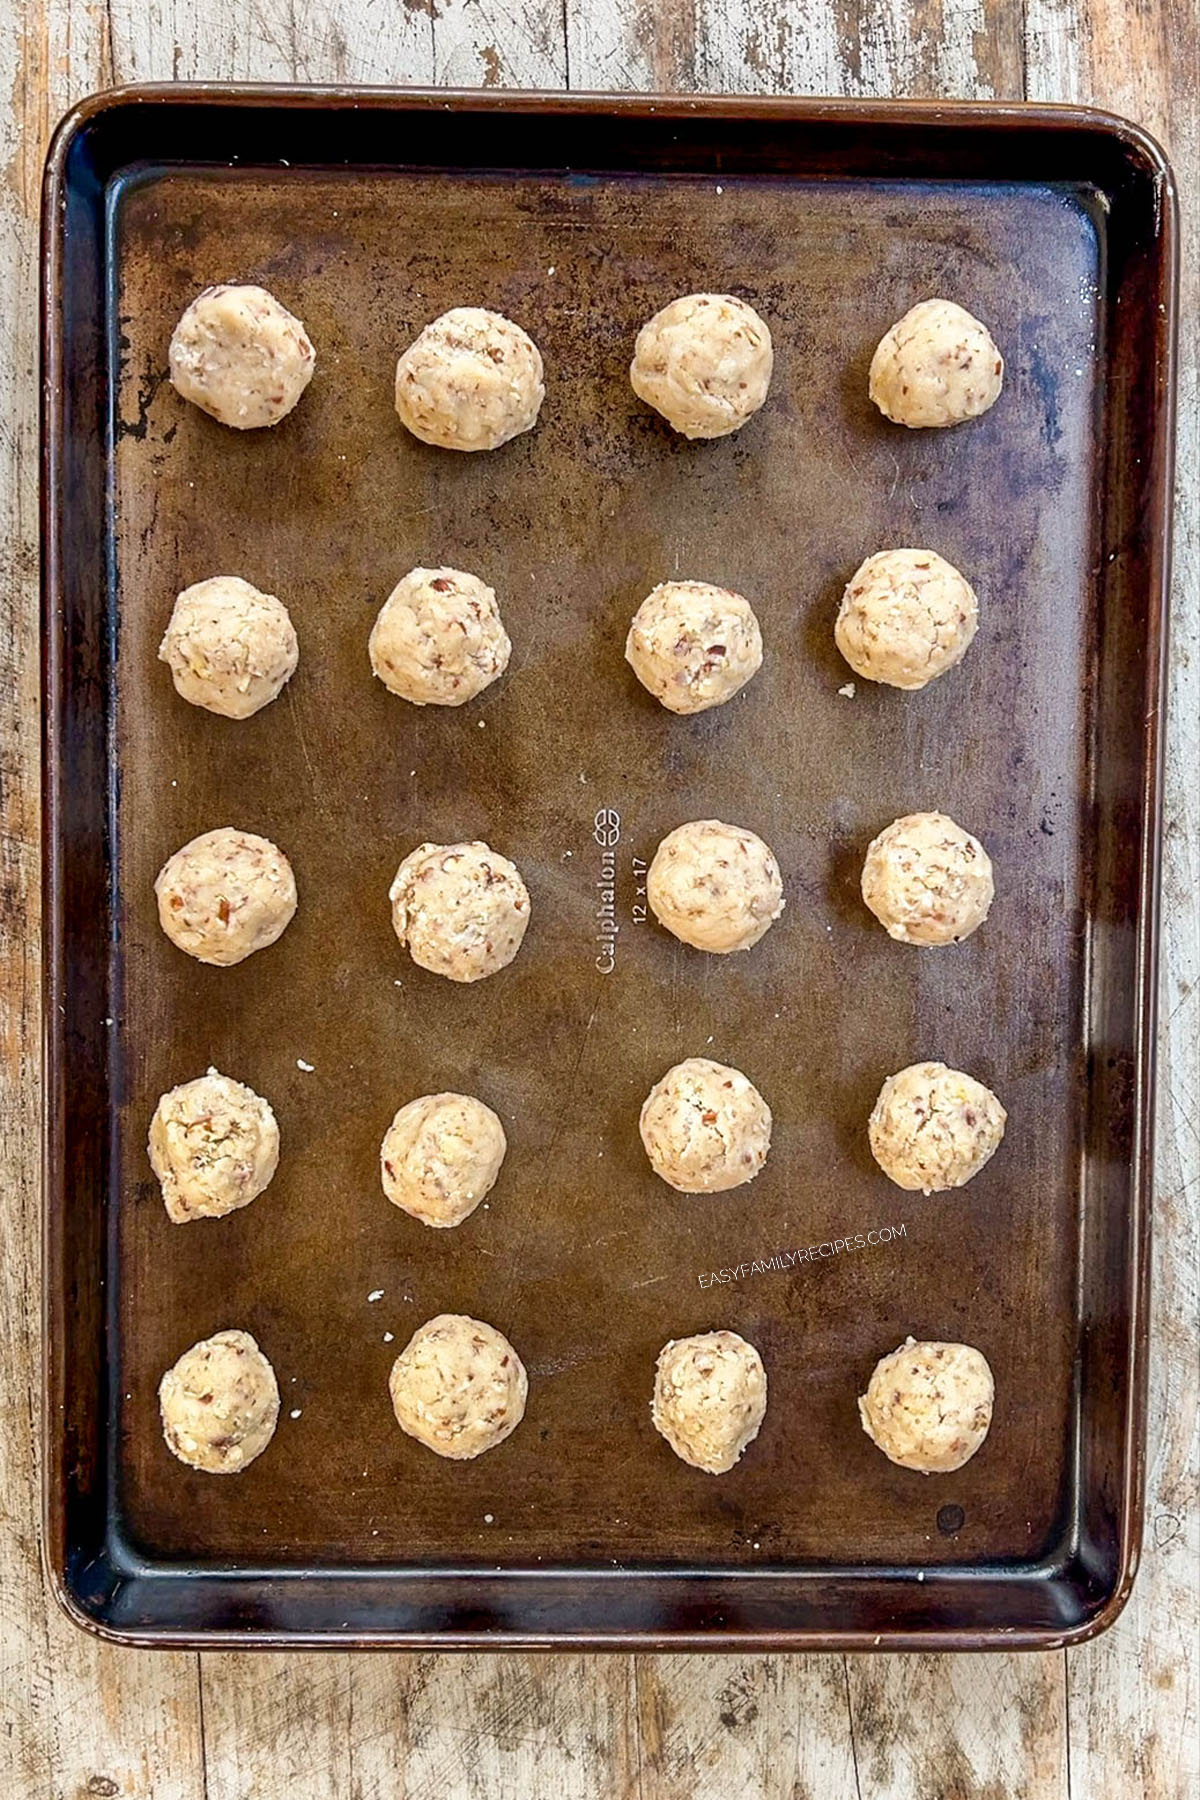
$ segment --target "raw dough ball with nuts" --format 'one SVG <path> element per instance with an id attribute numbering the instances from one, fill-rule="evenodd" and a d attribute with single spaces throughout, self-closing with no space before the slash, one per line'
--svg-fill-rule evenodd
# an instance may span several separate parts
<path id="1" fill-rule="evenodd" d="M 868 1129 L 871 1150 L 883 1171 L 902 1189 L 929 1194 L 963 1186 L 983 1168 L 1002 1142 L 1007 1115 L 996 1095 L 975 1079 L 935 1061 L 908 1066 L 886 1080 L 871 1114 Z"/>
<path id="2" fill-rule="evenodd" d="M 422 844 L 402 861 L 389 892 L 395 933 L 419 966 L 459 982 L 473 982 L 499 971 L 515 958 L 530 919 L 530 895 L 515 865 L 481 841 L 450 845 Z"/>
<path id="3" fill-rule="evenodd" d="M 209 1069 L 206 1075 L 177 1086 L 160 1097 L 150 1126 L 148 1154 L 161 1187 L 166 1211 L 175 1224 L 201 1218 L 219 1218 L 250 1203 L 265 1190 L 277 1170 L 280 1132 L 270 1104 L 247 1086 Z"/>
<path id="4" fill-rule="evenodd" d="M 994 1394 L 993 1376 L 985 1357 L 975 1348 L 959 1343 L 917 1342 L 910 1335 L 903 1345 L 880 1360 L 858 1405 L 864 1431 L 894 1464 L 924 1473 L 951 1472 L 963 1466 L 982 1445 L 991 1423 Z"/>
<path id="5" fill-rule="evenodd" d="M 916 304 L 884 335 L 873 356 L 869 377 L 869 396 L 889 420 L 913 428 L 950 426 L 981 415 L 996 402 L 1002 387 L 1004 367 L 1001 355 L 987 328 L 963 308 L 950 300 L 935 298 Z"/>
<path id="6" fill-rule="evenodd" d="M 240 430 L 275 426 L 294 408 L 311 379 L 316 355 L 300 321 L 262 287 L 218 285 L 204 290 L 184 312 L 172 336 L 169 353 L 170 379 L 180 394 L 222 423 Z"/>
<path id="7" fill-rule="evenodd" d="M 629 376 L 635 393 L 661 414 L 674 429 L 690 439 L 709 439 L 727 435 L 742 427 L 765 402 L 772 371 L 773 355 L 769 328 L 749 304 L 733 296 L 714 294 L 694 294 L 676 299 L 651 318 L 638 333 Z"/>
<path id="8" fill-rule="evenodd" d="M 454 1093 L 438 1093 L 412 1100 L 397 1112 L 381 1144 L 381 1166 L 384 1191 L 391 1202 L 430 1227 L 453 1227 L 467 1219 L 494 1186 L 508 1146 L 499 1116 L 477 1098 Z"/>
<path id="9" fill-rule="evenodd" d="M 733 1331 L 716 1331 L 666 1343 L 658 1359 L 652 1409 L 654 1425 L 682 1461 L 711 1474 L 725 1473 L 735 1465 L 750 1442 L 758 1435 L 766 1410 L 768 1380 L 757 1349 Z"/>
<path id="10" fill-rule="evenodd" d="M 763 653 L 761 632 L 753 610 L 743 596 L 702 582 L 676 581 L 658 585 L 642 603 L 632 620 L 624 653 L 642 685 L 669 710 L 678 714 L 696 714 L 729 701 L 761 667 Z"/>
<path id="11" fill-rule="evenodd" d="M 721 954 L 748 949 L 759 940 L 784 910 L 781 875 L 772 851 L 754 832 L 716 820 L 697 820 L 679 826 L 661 841 L 647 875 L 647 900 L 657 919 L 677 938 L 698 949 Z"/>
<path id="12" fill-rule="evenodd" d="M 415 568 L 401 579 L 381 608 L 370 634 L 369 651 L 373 672 L 390 691 L 417 705 L 460 706 L 473 698 L 506 671 L 512 645 L 503 626 L 494 591 L 474 575 L 448 568 Z"/>
<path id="13" fill-rule="evenodd" d="M 654 1172 L 675 1189 L 689 1194 L 729 1190 L 752 1180 L 764 1165 L 769 1150 L 772 1120 L 769 1106 L 748 1078 L 738 1070 L 705 1058 L 692 1058 L 671 1067 L 651 1091 L 641 1110 L 640 1134 Z"/>
<path id="14" fill-rule="evenodd" d="M 992 864 L 981 843 L 947 816 L 934 812 L 910 814 L 896 820 L 874 839 L 867 852 L 860 883 L 864 902 L 895 941 L 920 945 L 946 945 L 967 939 L 986 919 L 994 896 Z"/>
<path id="15" fill-rule="evenodd" d="M 231 1328 L 195 1344 L 163 1375 L 158 1392 L 164 1439 L 175 1456 L 193 1468 L 218 1475 L 241 1472 L 264 1451 L 274 1434 L 279 1410 L 279 1390 L 272 1366 L 249 1333 Z"/>
<path id="16" fill-rule="evenodd" d="M 929 549 L 900 548 L 873 554 L 860 566 L 845 590 L 835 628 L 836 643 L 846 661 L 862 678 L 907 690 L 920 689 L 958 663 L 969 648 L 978 626 L 978 602 L 972 587 L 956 568 Z"/>
<path id="17" fill-rule="evenodd" d="M 169 665 L 177 693 L 190 703 L 226 717 L 240 719 L 250 717 L 276 698 L 298 665 L 298 641 L 287 609 L 275 596 L 264 593 L 239 577 L 219 576 L 196 583 L 179 594 L 159 650 L 159 659 Z"/>
<path id="18" fill-rule="evenodd" d="M 528 1385 L 526 1372 L 512 1344 L 495 1327 L 464 1315 L 442 1314 L 421 1325 L 393 1365 L 388 1385 L 397 1421 L 405 1432 L 444 1458 L 467 1461 L 497 1446 L 511 1434 L 524 1416 Z"/>
<path id="19" fill-rule="evenodd" d="M 394 402 L 401 421 L 412 434 L 429 445 L 464 451 L 492 450 L 535 425 L 544 396 L 543 362 L 536 344 L 520 327 L 500 314 L 482 308 L 462 307 L 448 311 L 426 327 L 398 360 Z"/>
<path id="20" fill-rule="evenodd" d="M 225 966 L 237 964 L 254 952 L 272 944 L 281 936 L 297 909 L 297 892 L 292 869 L 285 855 L 269 839 L 225 826 L 197 836 L 170 857 L 154 882 L 161 925 L 171 942 L 203 963 Z"/>

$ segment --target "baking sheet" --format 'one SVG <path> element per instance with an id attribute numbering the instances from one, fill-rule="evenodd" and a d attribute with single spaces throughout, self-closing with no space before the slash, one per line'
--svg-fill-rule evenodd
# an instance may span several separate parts
<path id="1" fill-rule="evenodd" d="M 700 172 L 185 167 L 128 170 L 109 198 L 113 395 L 111 777 L 114 903 L 106 1474 L 112 1539 L 137 1570 L 290 1575 L 419 1571 L 705 1572 L 796 1582 L 847 1569 L 942 1584 L 1055 1563 L 1080 1516 L 1080 1373 L 1088 1335 L 1096 945 L 1114 895 L 1097 835 L 1116 829 L 1096 800 L 1101 737 L 1141 749 L 1138 691 L 1114 714 L 1099 683 L 1108 332 L 1105 212 L 1089 184 Z M 395 356 L 429 318 L 464 301 L 496 306 L 532 331 L 547 362 L 547 396 L 538 430 L 487 456 L 453 458 L 406 436 L 390 403 Z M 777 365 L 767 407 L 735 438 L 688 445 L 634 399 L 626 375 L 636 327 L 670 296 L 702 288 L 742 292 L 771 323 Z M 186 406 L 163 378 L 172 323 L 200 286 L 259 280 L 303 318 L 319 357 L 305 400 L 276 431 L 235 435 Z M 831 642 L 840 589 L 865 554 L 900 543 L 937 549 L 980 593 L 982 629 L 962 666 L 915 697 L 855 682 Z M 415 843 L 480 836 L 518 863 L 532 894 L 532 924 L 518 960 L 497 978 L 463 989 L 415 968 L 392 935 L 386 888 Z M 365 640 L 378 605 L 415 563 L 470 568 L 495 587 L 515 649 L 507 676 L 462 710 L 411 709 L 370 679 Z M 224 1222 L 172 1227 L 145 1159 L 145 1133 L 158 1093 L 212 1064 L 266 1094 L 279 1116 L 284 1154 L 268 1193 Z M 386 1389 L 392 1359 L 421 1321 L 446 1309 L 489 1319 L 513 1340 L 530 1372 L 526 1421 L 500 1449 L 468 1465 L 440 1462 L 397 1430 Z M 158 930 L 151 882 L 180 842 L 221 823 L 270 835 L 294 862 L 301 907 L 280 944 L 230 971 L 184 959 Z M 237 573 L 286 600 L 300 636 L 301 666 L 281 700 L 243 724 L 187 708 L 154 655 L 176 591 L 212 573 Z M 777 852 L 786 914 L 750 954 L 718 960 L 680 946 L 644 915 L 643 868 L 668 828 L 710 815 L 753 827 Z M 982 1451 L 956 1475 L 928 1480 L 891 1466 L 860 1431 L 855 1403 L 877 1358 L 911 1333 L 975 1343 L 996 1374 L 996 1418 Z M 981 837 L 996 863 L 997 901 L 987 925 L 964 946 L 925 953 L 892 943 L 863 909 L 856 884 L 865 844 L 896 814 L 937 807 Z M 691 720 L 665 714 L 621 659 L 629 617 L 650 586 L 674 576 L 713 580 L 751 598 L 767 643 L 764 670 L 732 704 Z M 734 1062 L 760 1086 L 776 1117 L 772 1153 L 760 1178 L 727 1195 L 679 1196 L 652 1176 L 636 1131 L 641 1099 L 668 1065 L 692 1054 Z M 870 1160 L 864 1120 L 885 1075 L 924 1057 L 967 1069 L 996 1089 L 1010 1114 L 1004 1147 L 968 1189 L 927 1198 L 895 1189 Z M 275 1443 L 238 1481 L 209 1481 L 172 1460 L 158 1435 L 156 1382 L 184 1347 L 228 1324 L 252 1330 L 275 1365 L 284 1401 Z M 952 295 L 988 322 L 1007 359 L 1005 391 L 992 413 L 961 431 L 905 433 L 866 402 L 866 363 L 885 326 L 929 293 Z M 378 1182 L 378 1141 L 400 1103 L 441 1087 L 479 1094 L 503 1116 L 510 1152 L 488 1204 L 456 1232 L 431 1233 L 387 1204 Z M 666 1338 L 724 1326 L 759 1346 L 771 1383 L 764 1429 L 735 1472 L 714 1481 L 676 1461 L 648 1419 L 654 1359 Z M 892 1240 L 822 1257 L 820 1246 L 884 1229 Z"/>

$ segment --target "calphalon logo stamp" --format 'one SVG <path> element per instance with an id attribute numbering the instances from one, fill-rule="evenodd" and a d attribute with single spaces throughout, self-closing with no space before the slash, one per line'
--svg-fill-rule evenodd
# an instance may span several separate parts
<path id="1" fill-rule="evenodd" d="M 620 929 L 616 914 L 616 861 L 621 832 L 620 813 L 613 808 L 600 808 L 594 816 L 593 837 L 601 853 L 595 886 L 597 895 L 595 911 L 597 952 L 594 965 L 601 974 L 608 975 L 614 971 L 616 960 L 616 941 Z"/>

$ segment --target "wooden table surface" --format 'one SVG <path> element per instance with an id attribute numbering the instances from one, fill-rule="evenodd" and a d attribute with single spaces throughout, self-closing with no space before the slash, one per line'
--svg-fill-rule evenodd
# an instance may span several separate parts
<path id="1" fill-rule="evenodd" d="M 6 0 L 0 19 L 0 81 L 4 90 L 0 247 L 6 305 L 0 349 L 0 608 L 2 855 L 0 874 L 0 1169 L 0 1794 L 6 1800 L 125 1795 L 167 1800 L 458 1800 L 734 1799 L 987 1800 L 1193 1800 L 1200 1790 L 1197 1750 L 1197 1222 L 1200 1209 L 1200 748 L 1200 415 L 1197 363 L 1200 29 L 1196 0 L 328 0 Z M 1185 208 L 1184 320 L 1165 876 L 1165 924 L 1147 1529 L 1142 1567 L 1129 1607 L 1109 1634 L 1074 1652 L 1024 1656 L 720 1657 L 156 1654 L 111 1650 L 70 1626 L 46 1598 L 37 1545 L 39 887 L 36 434 L 36 241 L 41 166 L 53 122 L 79 96 L 113 84 L 167 78 L 989 97 L 1089 102 L 1124 112 L 1157 134 L 1173 157 Z"/>

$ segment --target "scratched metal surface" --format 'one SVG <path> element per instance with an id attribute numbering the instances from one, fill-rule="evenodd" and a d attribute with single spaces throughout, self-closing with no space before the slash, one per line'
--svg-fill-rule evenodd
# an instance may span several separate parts
<path id="1" fill-rule="evenodd" d="M 121 947 L 116 1495 L 126 1537 L 149 1557 L 264 1563 L 978 1563 L 1032 1554 L 1055 1536 L 1066 1459 L 1079 1189 L 1086 729 L 1096 237 L 1083 207 L 1050 189 L 846 185 L 279 174 L 170 174 L 127 190 L 116 219 L 122 360 L 116 469 Z M 428 318 L 464 300 L 497 306 L 531 329 L 547 358 L 547 397 L 540 428 L 492 456 L 455 458 L 407 438 L 391 410 L 394 356 Z M 733 440 L 688 446 L 636 403 L 624 376 L 637 324 L 672 294 L 704 286 L 746 293 L 772 324 L 777 371 L 767 408 Z M 171 324 L 199 286 L 235 278 L 261 280 L 302 316 L 319 351 L 316 378 L 297 412 L 275 432 L 234 435 L 183 405 L 163 379 Z M 849 700 L 830 631 L 840 587 L 867 552 L 909 542 L 937 548 L 978 585 L 984 623 L 966 663 L 923 696 L 859 689 Z M 533 895 L 532 925 L 517 961 L 497 979 L 461 989 L 415 969 L 391 934 L 386 887 L 416 842 L 481 836 L 520 865 Z M 508 676 L 461 712 L 409 709 L 370 679 L 365 640 L 377 606 L 416 562 L 462 565 L 495 585 L 515 649 Z M 480 1315 L 511 1336 L 531 1374 L 526 1422 L 502 1448 L 471 1465 L 442 1463 L 399 1433 L 386 1394 L 390 1361 L 419 1322 L 443 1309 Z M 145 1129 L 159 1092 L 212 1063 L 269 1096 L 282 1126 L 280 1173 L 259 1202 L 221 1222 L 171 1227 L 144 1158 Z M 747 957 L 705 959 L 638 918 L 637 864 L 682 819 L 717 815 L 755 828 L 778 852 L 789 902 L 783 919 Z M 161 937 L 150 890 L 158 865 L 192 834 L 227 822 L 271 835 L 294 860 L 301 907 L 280 944 L 233 970 L 201 968 Z M 231 724 L 185 706 L 154 654 L 177 589 L 213 572 L 238 573 L 284 598 L 300 632 L 301 665 L 284 698 L 249 723 Z M 958 1475 L 931 1482 L 891 1467 L 860 1432 L 854 1403 L 876 1359 L 910 1332 L 976 1343 L 997 1374 L 996 1421 L 985 1449 Z M 736 586 L 756 605 L 768 649 L 764 671 L 732 705 L 691 721 L 667 716 L 640 690 L 620 654 L 631 611 L 654 583 L 676 573 Z M 855 894 L 862 849 L 896 813 L 936 805 L 982 836 L 997 864 L 994 917 L 969 944 L 938 954 L 890 944 Z M 864 399 L 870 349 L 897 313 L 930 291 L 953 294 L 989 321 L 1009 361 L 1005 394 L 990 416 L 963 432 L 908 434 L 882 424 Z M 864 1118 L 885 1074 L 927 1055 L 967 1068 L 995 1087 L 1011 1113 L 1006 1145 L 968 1190 L 927 1200 L 892 1188 L 868 1158 Z M 772 1157 L 753 1185 L 713 1198 L 677 1196 L 649 1173 L 636 1131 L 642 1097 L 671 1062 L 706 1053 L 744 1067 L 776 1115 Z M 284 1406 L 275 1443 L 238 1481 L 211 1482 L 174 1462 L 158 1437 L 158 1375 L 194 1339 L 230 1324 L 253 1330 L 278 1370 Z M 378 1141 L 400 1103 L 442 1086 L 479 1094 L 503 1115 L 511 1151 L 488 1207 L 454 1233 L 430 1233 L 386 1204 L 377 1178 Z M 648 1422 L 654 1356 L 670 1335 L 732 1326 L 760 1346 L 772 1388 L 764 1430 L 735 1473 L 714 1482 L 677 1462 Z M 702 1275 L 886 1225 L 905 1227 L 893 1244 L 702 1288 Z M 598 941 L 598 810 L 616 811 L 614 967 Z M 953 1538 L 934 1525 L 947 1503 L 965 1513 Z"/>

